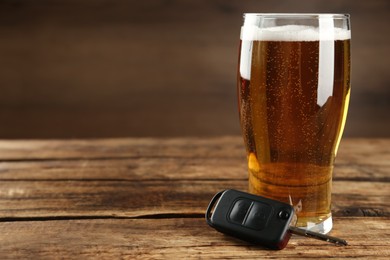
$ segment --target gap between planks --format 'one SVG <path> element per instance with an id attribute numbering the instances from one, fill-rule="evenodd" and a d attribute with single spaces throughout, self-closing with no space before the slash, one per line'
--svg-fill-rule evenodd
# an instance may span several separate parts
<path id="1" fill-rule="evenodd" d="M 157 213 L 155 214 L 148 214 L 136 216 L 119 216 L 99 215 L 95 216 L 91 215 L 90 216 L 86 215 L 82 216 L 51 216 L 29 217 L 8 217 L 0 218 L 0 222 L 14 222 L 37 221 L 52 221 L 67 220 L 65 221 L 72 220 L 83 220 L 106 219 L 159 219 L 196 218 L 203 218 L 206 216 L 201 213 Z"/>
<path id="2" fill-rule="evenodd" d="M 205 213 L 156 213 L 154 214 L 147 214 L 135 216 L 123 216 L 101 215 L 81 215 L 53 216 L 46 216 L 24 217 L 4 217 L 0 218 L 0 223 L 5 222 L 23 222 L 46 221 L 58 221 L 65 220 L 63 221 L 76 220 L 87 220 L 110 219 L 178 219 L 197 218 L 195 219 L 205 218 Z M 385 213 L 380 210 L 371 208 L 364 208 L 350 207 L 332 213 L 333 217 L 344 218 L 344 217 L 348 218 L 352 217 L 363 218 L 375 218 L 388 217 L 389 215 Z"/>

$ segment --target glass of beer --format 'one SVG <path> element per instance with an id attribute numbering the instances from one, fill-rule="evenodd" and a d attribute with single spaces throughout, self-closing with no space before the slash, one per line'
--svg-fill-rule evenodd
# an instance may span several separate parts
<path id="1" fill-rule="evenodd" d="M 346 120 L 350 94 L 350 40 L 351 36 L 349 14 L 264 14 L 246 13 L 244 17 L 244 23 L 241 29 L 237 89 L 240 120 L 244 141 L 246 146 L 249 175 L 249 192 L 288 203 L 294 206 L 297 216 L 297 226 L 327 234 L 332 228 L 331 205 L 331 193 L 333 165 Z"/>

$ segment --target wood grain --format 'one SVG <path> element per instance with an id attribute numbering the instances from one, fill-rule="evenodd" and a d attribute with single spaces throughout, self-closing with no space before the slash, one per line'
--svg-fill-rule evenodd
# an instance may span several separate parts
<path id="1" fill-rule="evenodd" d="M 32 160 L 24 161 L 0 162 L 0 180 L 54 180 L 63 179 L 65 175 L 67 180 L 130 180 L 167 179 L 171 180 L 178 179 L 180 180 L 192 178 L 197 179 L 203 179 L 224 180 L 228 179 L 247 180 L 247 170 L 246 160 L 240 156 L 235 158 L 207 157 L 197 158 L 163 157 L 145 158 L 141 157 L 137 158 L 97 159 L 85 158 L 66 160 L 57 159 L 47 160 Z M 389 181 L 390 166 L 386 165 L 358 164 L 347 162 L 343 163 L 336 163 L 332 180 L 377 181 Z"/>
<path id="2" fill-rule="evenodd" d="M 205 138 L 154 139 L 124 139 L 57 141 L 0 141 L 2 160 L 0 164 L 0 217 L 4 219 L 36 217 L 70 217 L 93 216 L 108 217 L 112 216 L 135 217 L 157 214 L 202 214 L 209 200 L 216 191 L 228 188 L 247 190 L 247 173 L 243 146 L 239 137 Z M 384 158 L 389 157 L 387 149 L 390 142 L 386 140 L 378 140 L 346 139 L 340 151 L 334 175 L 333 194 L 333 211 L 338 216 L 358 216 L 369 214 L 376 216 L 388 216 L 390 207 L 389 176 L 390 162 Z"/>
<path id="3" fill-rule="evenodd" d="M 180 219 L 134 219 L 120 220 L 116 219 L 92 220 L 49 221 L 27 222 L 12 222 L 0 223 L 2 233 L 0 237 L 1 249 L 1 254 L 21 258 L 30 258 L 49 259 L 54 258 L 53 253 L 59 258 L 88 258 L 110 259 L 114 258 L 135 259 L 180 259 L 184 258 L 221 259 L 317 259 L 339 258 L 384 259 L 390 257 L 389 241 L 390 237 L 389 218 L 350 218 L 336 219 L 332 235 L 343 237 L 348 241 L 349 245 L 345 247 L 339 247 L 320 241 L 293 236 L 286 249 L 279 251 L 274 251 L 251 245 L 233 238 L 221 234 L 207 226 L 206 222 L 200 218 L 182 218 Z"/>
<path id="4" fill-rule="evenodd" d="M 247 176 L 245 152 L 241 137 L 225 137 L 216 138 L 174 138 L 170 139 L 140 138 L 81 140 L 40 140 L 0 141 L 0 259 L 35 258 L 39 259 L 80 258 L 168 259 L 177 258 L 232 259 L 270 258 L 285 259 L 336 258 L 371 258 L 386 259 L 390 257 L 390 182 L 389 178 L 390 160 L 390 139 L 344 139 L 340 147 L 334 172 L 332 197 L 334 226 L 332 234 L 347 239 L 350 245 L 346 247 L 338 247 L 322 242 L 293 236 L 286 250 L 272 251 L 251 245 L 223 235 L 208 227 L 204 219 L 204 212 L 210 199 L 217 191 L 228 188 L 247 190 Z"/>
<path id="5" fill-rule="evenodd" d="M 204 157 L 245 158 L 245 150 L 242 137 L 236 136 L 222 136 L 224 137 L 202 138 L 168 138 L 164 139 L 160 138 L 126 138 L 104 139 L 74 140 L 0 140 L 0 161 L 7 161 L 18 160 L 22 161 L 33 160 L 74 159 L 106 159 L 136 157 L 136 158 L 163 157 L 185 157 L 189 158 Z M 342 139 L 336 160 L 337 163 L 344 164 L 356 164 L 388 166 L 390 165 L 389 159 L 390 155 L 389 147 L 390 143 L 389 139 L 368 139 L 351 138 L 349 139 Z"/>
<path id="6" fill-rule="evenodd" d="M 148 181 L 69 181 L 65 180 L 44 182 L 40 181 L 12 182 L 4 181 L 0 182 L 0 218 L 37 217 L 110 216 L 122 216 L 131 217 L 148 216 L 156 214 L 193 214 L 202 215 L 212 197 L 217 191 L 229 188 L 247 190 L 247 181 L 239 181 L 235 180 L 225 181 L 221 180 L 207 181 L 193 179 L 185 181 L 154 180 Z M 358 214 L 365 209 L 372 209 L 377 211 L 379 216 L 390 216 L 389 183 L 373 182 L 347 182 L 342 181 L 333 183 L 333 210 L 340 213 L 347 212 L 350 208 L 355 209 L 349 215 Z"/>
<path id="7" fill-rule="evenodd" d="M 23 161 L 30 160 L 75 159 L 97 159 L 126 158 L 130 157 L 141 158 L 147 158 L 160 157 L 164 158 L 173 157 L 185 157 L 189 158 L 204 157 L 232 157 L 245 158 L 245 153 L 242 138 L 225 136 L 216 138 L 171 138 L 167 139 L 149 138 L 128 138 L 106 139 L 74 140 L 18 140 L 12 141 L 6 140 L 0 141 L 0 160 L 4 161 L 19 160 Z"/>

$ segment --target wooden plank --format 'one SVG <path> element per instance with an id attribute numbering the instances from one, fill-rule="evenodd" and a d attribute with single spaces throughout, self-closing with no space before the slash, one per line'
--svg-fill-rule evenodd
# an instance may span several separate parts
<path id="1" fill-rule="evenodd" d="M 0 141 L 0 160 L 4 161 L 15 160 L 31 160 L 42 159 L 46 160 L 57 159 L 96 159 L 138 157 L 148 158 L 153 157 L 161 157 L 165 158 L 170 157 L 192 158 L 197 157 L 238 157 L 245 158 L 245 150 L 241 137 L 235 137 L 201 138 L 173 138 L 167 139 L 145 138 L 107 139 L 71 140 L 11 140 L 13 141 L 5 140 Z"/>
<path id="2" fill-rule="evenodd" d="M 112 181 L 0 181 L 0 218 L 52 217 L 69 217 L 92 216 L 103 217 L 112 216 L 135 217 L 165 214 L 195 214 L 200 217 L 204 213 L 209 201 L 215 193 L 223 189 L 232 188 L 243 190 L 247 190 L 247 180 L 192 180 L 188 180 Z M 339 181 L 333 183 L 333 210 L 336 216 L 363 216 L 365 209 L 377 216 L 390 216 L 390 207 L 389 184 L 378 182 L 361 182 Z"/>
<path id="3" fill-rule="evenodd" d="M 22 161 L 0 162 L 0 180 L 72 180 L 137 180 L 160 179 L 176 179 L 180 180 L 187 179 L 238 179 L 243 180 L 247 179 L 247 167 L 245 158 L 240 157 L 234 158 L 205 157 L 195 158 L 179 158 L 175 157 L 161 158 L 157 157 L 155 158 L 126 158 L 99 160 L 84 159 L 76 160 L 64 160 Z M 390 182 L 390 165 L 368 165 L 357 163 L 350 163 L 346 164 L 336 163 L 334 171 L 333 180 L 377 181 Z"/>
<path id="4" fill-rule="evenodd" d="M 338 247 L 328 243 L 307 238 L 293 236 L 285 250 L 275 251 L 252 245 L 224 235 L 207 226 L 204 219 L 192 218 L 179 218 L 177 219 L 124 219 L 53 221 L 0 222 L 0 228 L 2 236 L 0 236 L 0 254 L 3 258 L 32 259 L 65 258 L 87 258 L 112 259 L 116 258 L 137 259 L 182 259 L 193 258 L 216 259 L 278 259 L 297 258 L 301 259 L 328 258 L 355 258 L 364 259 L 376 257 L 387 260 L 390 256 L 390 218 L 346 218 L 335 221 L 332 235 L 339 236 L 347 240 L 350 244 L 345 247 Z"/>
<path id="5" fill-rule="evenodd" d="M 192 180 L 182 181 L 163 181 L 91 181 L 86 182 L 78 181 L 46 181 L 9 182 L 5 181 L 0 182 L 0 216 L 5 217 L 88 216 L 120 216 L 135 217 L 144 215 L 165 214 L 190 214 L 203 212 L 214 193 L 227 187 L 245 188 L 247 182 L 225 181 L 196 181 Z"/>
<path id="6" fill-rule="evenodd" d="M 17 162 L 0 162 L 0 180 L 56 180 L 60 179 L 67 180 L 138 180 L 175 179 L 179 180 L 188 179 L 247 179 L 246 163 L 244 158 L 229 159 L 221 158 L 124 158 L 122 159 L 96 160 L 83 159 L 85 160 L 65 160 L 43 161 Z"/>
<path id="7" fill-rule="evenodd" d="M 0 258 L 47 258 L 80 256 L 84 258 L 222 258 L 315 258 L 319 257 L 349 258 L 389 257 L 390 219 L 389 153 L 387 140 L 348 140 L 341 146 L 335 170 L 333 186 L 333 202 L 334 228 L 331 234 L 348 239 L 349 247 L 337 247 L 318 241 L 294 237 L 286 250 L 280 251 L 265 250 L 222 235 L 207 227 L 203 218 L 204 211 L 213 194 L 221 189 L 232 188 L 247 190 L 245 157 L 241 154 L 243 147 L 240 136 L 205 139 L 119 139 L 88 141 L 78 140 L 68 141 L 39 141 L 23 142 L 3 141 L 4 149 L 0 147 L 0 155 L 4 156 L 0 163 L 0 231 Z M 9 158 L 5 158 L 7 150 L 11 152 Z"/>
<path id="8" fill-rule="evenodd" d="M 195 158 L 199 157 L 208 158 L 245 158 L 245 150 L 242 138 L 238 136 L 224 136 L 226 137 L 204 138 L 172 138 L 168 139 L 140 138 L 73 140 L 1 140 L 0 143 L 0 161 L 10 161 L 15 160 L 22 161 L 31 160 L 78 159 L 104 159 L 127 158 L 152 158 L 156 157 L 167 158 L 171 157 L 186 158 Z M 336 161 L 339 165 L 355 165 L 390 166 L 390 139 L 347 139 L 342 140 Z"/>
<path id="9" fill-rule="evenodd" d="M 376 165 L 390 165 L 390 139 L 350 139 L 342 139 L 336 160 L 337 163 L 344 164 L 353 164 Z"/>

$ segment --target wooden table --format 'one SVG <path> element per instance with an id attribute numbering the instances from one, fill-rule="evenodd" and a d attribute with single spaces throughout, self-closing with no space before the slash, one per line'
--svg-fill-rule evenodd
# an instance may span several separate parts
<path id="1" fill-rule="evenodd" d="M 263 258 L 340 258 L 355 257 L 364 259 L 376 257 L 390 259 L 390 152 L 390 139 L 344 139 L 341 144 L 335 168 L 332 200 L 333 204 L 334 227 L 331 234 L 347 239 L 350 246 L 340 247 L 320 241 L 293 236 L 285 250 L 274 251 L 255 246 L 221 234 L 208 227 L 204 219 L 205 209 L 213 194 L 222 189 L 231 188 L 247 190 L 247 175 L 244 150 L 241 137 L 222 137 L 206 139 L 189 138 L 165 139 L 112 139 L 98 140 L 0 141 L 0 259 L 103 258 L 111 259 L 122 258 L 163 258 L 172 259 L 195 258 L 219 258 L 224 259 Z"/>

